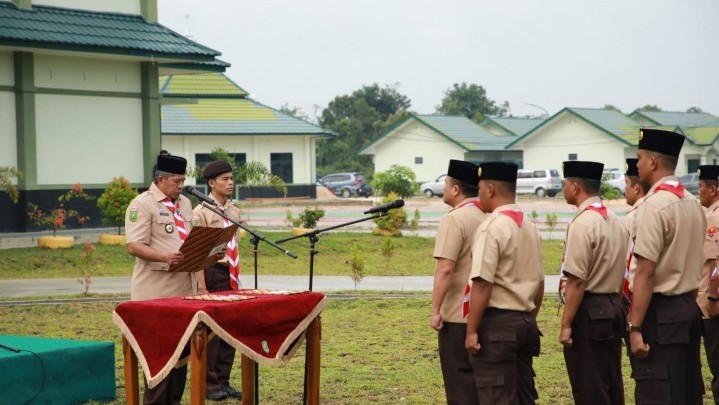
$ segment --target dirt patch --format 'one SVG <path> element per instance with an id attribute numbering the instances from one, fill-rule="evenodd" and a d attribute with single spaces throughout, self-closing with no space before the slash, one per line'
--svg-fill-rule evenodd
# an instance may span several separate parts
<path id="1" fill-rule="evenodd" d="M 339 199 L 339 197 L 335 195 L 327 188 L 323 186 L 317 186 L 316 189 L 317 200 L 335 200 Z"/>

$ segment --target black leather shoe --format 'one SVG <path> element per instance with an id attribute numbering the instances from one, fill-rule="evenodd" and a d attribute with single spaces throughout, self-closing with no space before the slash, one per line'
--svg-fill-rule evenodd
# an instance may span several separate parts
<path id="1" fill-rule="evenodd" d="M 229 397 L 238 399 L 242 399 L 242 393 L 239 391 L 230 386 L 226 386 L 225 388 L 224 386 L 224 391 Z"/>
<path id="2" fill-rule="evenodd" d="M 206 399 L 216 401 L 227 399 L 229 397 L 228 393 L 223 390 L 219 389 L 221 390 L 206 391 Z"/>

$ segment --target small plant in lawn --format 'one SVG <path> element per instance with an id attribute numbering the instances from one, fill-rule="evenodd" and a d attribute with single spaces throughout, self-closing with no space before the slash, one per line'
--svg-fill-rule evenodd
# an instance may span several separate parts
<path id="1" fill-rule="evenodd" d="M 353 244 L 350 251 L 350 257 L 349 262 L 351 270 L 351 277 L 354 283 L 355 290 L 357 290 L 357 286 L 363 277 L 365 268 L 365 260 L 362 254 L 359 249 L 357 244 Z"/>
<path id="2" fill-rule="evenodd" d="M 291 211 L 287 210 L 286 221 L 294 227 L 302 227 L 308 229 L 314 229 L 321 218 L 325 216 L 325 211 L 317 206 L 312 207 L 314 208 L 307 207 L 297 216 L 299 217 L 294 217 Z"/>
<path id="3" fill-rule="evenodd" d="M 391 259 L 394 253 L 396 247 L 396 243 L 393 237 L 385 237 L 381 247 L 382 254 L 385 260 L 386 265 L 389 269 Z"/>
<path id="4" fill-rule="evenodd" d="M 537 221 L 538 215 L 537 211 L 533 209 L 529 215 L 534 223 L 538 222 Z"/>
<path id="5" fill-rule="evenodd" d="M 81 276 L 76 279 L 81 285 L 84 289 L 83 294 L 88 296 L 88 292 L 93 280 L 93 271 L 96 265 L 96 261 L 94 257 L 95 247 L 92 243 L 85 243 L 83 251 L 80 256 L 81 266 Z"/>
<path id="6" fill-rule="evenodd" d="M 410 229 L 415 235 L 418 228 L 420 219 L 420 213 L 418 208 L 415 208 L 414 215 L 413 219 L 410 222 Z"/>
<path id="7" fill-rule="evenodd" d="M 28 204 L 30 208 L 27 212 L 28 218 L 38 227 L 42 229 L 53 229 L 53 236 L 56 236 L 57 231 L 65 228 L 66 221 L 74 218 L 81 226 L 91 218 L 85 215 L 81 215 L 77 210 L 67 208 L 65 205 L 75 200 L 93 200 L 94 197 L 84 192 L 81 184 L 76 182 L 67 193 L 60 195 L 57 199 L 57 205 L 53 208 L 49 210 L 43 210 L 37 205 L 33 203 Z"/>
<path id="8" fill-rule="evenodd" d="M 373 229 L 373 233 L 388 236 L 392 236 L 401 234 L 401 230 L 407 220 L 407 214 L 406 209 L 402 207 L 403 208 L 393 209 L 389 210 L 386 215 L 373 219 L 373 220 L 377 225 L 377 227 Z M 386 204 L 398 199 L 398 195 L 394 193 L 390 193 L 382 199 L 382 204 Z"/>
<path id="9" fill-rule="evenodd" d="M 97 204 L 103 216 L 102 221 L 104 225 L 116 227 L 120 236 L 125 220 L 125 214 L 129 204 L 138 194 L 137 190 L 132 189 L 130 182 L 123 177 L 118 177 L 113 179 L 107 185 L 105 190 L 102 195 L 98 198 Z"/>
<path id="10" fill-rule="evenodd" d="M 549 213 L 549 211 L 546 215 L 546 223 L 550 230 L 549 237 L 551 240 L 552 234 L 557 225 L 557 214 L 555 213 Z"/>

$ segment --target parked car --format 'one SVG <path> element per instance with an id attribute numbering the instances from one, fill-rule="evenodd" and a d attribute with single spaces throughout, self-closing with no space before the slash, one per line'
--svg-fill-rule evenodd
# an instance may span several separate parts
<path id="1" fill-rule="evenodd" d="M 621 171 L 618 169 L 612 169 L 608 170 L 605 170 L 602 175 L 602 182 L 608 185 L 617 190 L 621 196 L 624 196 L 626 183 L 625 172 Z"/>
<path id="2" fill-rule="evenodd" d="M 554 169 L 541 169 L 531 170 L 521 169 L 518 170 L 516 190 L 518 194 L 534 194 L 538 197 L 543 197 L 546 195 L 553 198 L 558 192 L 562 191 L 563 186 L 561 177 L 558 170 Z"/>
<path id="3" fill-rule="evenodd" d="M 321 178 L 319 182 L 326 187 L 336 195 L 346 198 L 353 196 L 358 196 L 369 197 L 372 193 L 372 188 L 365 180 L 363 176 L 359 173 L 337 173 L 327 175 Z"/>
<path id="4" fill-rule="evenodd" d="M 420 185 L 420 191 L 426 195 L 429 199 L 436 195 L 442 198 L 444 189 L 445 183 L 446 174 L 441 174 L 436 180 L 429 182 L 424 183 Z"/>
<path id="5" fill-rule="evenodd" d="M 680 177 L 678 179 L 683 185 L 685 189 L 691 193 L 696 196 L 698 195 L 698 175 L 695 171 L 695 173 L 690 173 Z"/>

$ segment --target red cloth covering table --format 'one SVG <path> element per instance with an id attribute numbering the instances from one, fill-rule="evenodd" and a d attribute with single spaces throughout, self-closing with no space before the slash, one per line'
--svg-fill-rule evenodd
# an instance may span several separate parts
<path id="1" fill-rule="evenodd" d="M 308 370 L 308 378 L 319 379 L 319 341 L 320 329 L 319 315 L 327 302 L 323 293 L 305 292 L 289 295 L 250 293 L 248 289 L 235 292 L 218 293 L 218 295 L 243 295 L 257 298 L 238 301 L 213 301 L 189 300 L 177 297 L 140 301 L 130 301 L 118 305 L 113 314 L 113 320 L 122 332 L 124 345 L 132 348 L 125 347 L 126 352 L 134 352 L 141 364 L 149 387 L 154 387 L 167 376 L 173 367 L 177 364 L 186 345 L 192 339 L 191 387 L 193 403 L 204 403 L 204 379 L 207 330 L 203 325 L 243 354 L 243 390 L 254 396 L 254 390 L 244 385 L 254 380 L 245 378 L 245 370 L 253 361 L 261 364 L 278 365 L 292 357 L 303 339 L 305 330 L 317 341 L 307 345 L 309 360 L 311 345 L 315 350 L 317 370 Z M 137 371 L 133 377 L 128 367 L 127 354 L 125 375 L 129 404 L 134 400 L 129 390 L 133 382 L 137 393 Z M 316 396 L 310 391 L 308 400 Z M 311 383 L 308 379 L 308 392 Z M 198 362 L 194 364 L 196 354 Z"/>

